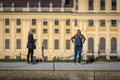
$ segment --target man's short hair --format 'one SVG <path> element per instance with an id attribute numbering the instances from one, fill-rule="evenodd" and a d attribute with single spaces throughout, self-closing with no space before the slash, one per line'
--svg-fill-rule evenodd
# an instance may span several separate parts
<path id="1" fill-rule="evenodd" d="M 79 28 L 77 31 L 81 31 Z"/>

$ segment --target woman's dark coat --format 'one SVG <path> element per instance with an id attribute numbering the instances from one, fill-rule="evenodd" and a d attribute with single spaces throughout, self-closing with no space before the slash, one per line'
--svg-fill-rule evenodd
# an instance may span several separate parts
<path id="1" fill-rule="evenodd" d="M 31 49 L 35 49 L 35 42 L 33 36 L 34 35 L 29 34 L 28 37 L 27 48 Z"/>

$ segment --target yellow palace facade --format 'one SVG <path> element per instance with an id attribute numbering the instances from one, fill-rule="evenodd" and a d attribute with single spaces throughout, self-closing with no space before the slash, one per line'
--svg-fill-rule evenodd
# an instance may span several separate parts
<path id="1" fill-rule="evenodd" d="M 26 58 L 27 52 L 27 48 L 26 48 L 28 33 L 29 29 L 32 29 L 34 32 L 34 38 L 37 39 L 36 44 L 36 48 L 34 52 L 34 57 L 35 55 L 38 59 L 42 57 L 42 44 L 44 47 L 44 55 L 48 57 L 48 59 L 51 59 L 56 56 L 62 58 L 70 56 L 74 54 L 74 45 L 71 41 L 71 37 L 75 34 L 78 29 L 80 29 L 82 33 L 86 38 L 86 41 L 83 47 L 83 53 L 82 51 L 83 59 L 85 59 L 92 54 L 92 51 L 94 51 L 94 54 L 97 58 L 98 54 L 98 50 L 100 50 L 100 55 L 106 58 L 106 59 L 119 58 L 120 56 L 120 0 L 25 0 L 21 1 L 13 0 L 0 0 L 0 58 L 2 59 L 8 56 L 11 58 L 17 58 L 15 57 L 21 54 L 21 58 Z"/>

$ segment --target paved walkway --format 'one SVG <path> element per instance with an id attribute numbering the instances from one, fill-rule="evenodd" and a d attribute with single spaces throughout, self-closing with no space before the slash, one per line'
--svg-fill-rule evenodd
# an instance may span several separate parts
<path id="1" fill-rule="evenodd" d="M 120 62 L 102 62 L 88 63 L 87 64 L 83 62 L 80 64 L 69 63 L 55 62 L 54 64 L 51 62 L 48 63 L 44 62 L 46 63 L 42 62 L 44 63 L 32 64 L 28 64 L 25 62 L 0 62 L 0 70 L 120 70 Z"/>

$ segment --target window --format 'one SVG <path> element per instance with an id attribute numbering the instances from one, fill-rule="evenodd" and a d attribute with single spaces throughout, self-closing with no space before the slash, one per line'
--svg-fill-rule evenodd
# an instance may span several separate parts
<path id="1" fill-rule="evenodd" d="M 5 33 L 10 33 L 10 31 L 7 27 L 5 30 Z"/>
<path id="2" fill-rule="evenodd" d="M 54 41 L 54 49 L 59 49 L 59 41 L 60 40 L 56 39 Z"/>
<path id="3" fill-rule="evenodd" d="M 48 23 L 47 19 L 44 19 L 43 21 L 43 25 L 46 26 L 48 25 Z"/>
<path id="4" fill-rule="evenodd" d="M 75 10 L 78 10 L 78 0 L 76 0 L 76 5 Z"/>
<path id="5" fill-rule="evenodd" d="M 10 25 L 10 20 L 9 19 L 5 19 L 5 25 Z"/>
<path id="6" fill-rule="evenodd" d="M 66 19 L 66 26 L 70 26 L 70 19 Z"/>
<path id="7" fill-rule="evenodd" d="M 32 33 L 36 33 L 36 29 L 30 29 L 34 32 Z"/>
<path id="8" fill-rule="evenodd" d="M 112 0 L 112 10 L 116 10 L 116 9 L 117 3 L 116 5 L 116 0 Z"/>
<path id="9" fill-rule="evenodd" d="M 46 39 L 43 40 L 43 45 L 44 49 L 48 49 L 48 40 Z"/>
<path id="10" fill-rule="evenodd" d="M 63 6 L 68 7 L 69 5 L 70 0 L 65 0 L 65 5 Z"/>
<path id="11" fill-rule="evenodd" d="M 66 33 L 70 33 L 70 29 L 66 29 Z"/>
<path id="12" fill-rule="evenodd" d="M 92 20 L 88 20 L 88 26 L 94 26 L 94 21 Z"/>
<path id="13" fill-rule="evenodd" d="M 89 10 L 93 10 L 94 6 L 92 5 L 94 5 L 93 0 L 89 0 L 89 4 L 88 7 L 89 5 Z"/>
<path id="14" fill-rule="evenodd" d="M 105 0 L 101 0 L 100 3 L 100 10 L 105 10 Z"/>
<path id="15" fill-rule="evenodd" d="M 100 26 L 105 26 L 105 20 L 100 20 Z"/>
<path id="16" fill-rule="evenodd" d="M 36 19 L 32 19 L 32 25 L 36 25 Z"/>
<path id="17" fill-rule="evenodd" d="M 100 49 L 99 48 L 100 52 L 105 53 L 106 47 L 106 42 L 105 38 L 101 37 L 103 38 L 100 38 L 100 45 L 99 47 Z"/>
<path id="18" fill-rule="evenodd" d="M 117 51 L 117 40 L 114 36 L 111 40 L 111 53 L 116 53 Z"/>
<path id="19" fill-rule="evenodd" d="M 88 40 L 88 53 L 91 53 L 94 49 L 94 40 L 91 36 Z"/>
<path id="20" fill-rule="evenodd" d="M 5 49 L 10 49 L 10 40 L 9 39 L 5 39 Z"/>
<path id="21" fill-rule="evenodd" d="M 74 26 L 78 26 L 78 20 L 76 18 L 74 21 Z"/>
<path id="22" fill-rule="evenodd" d="M 43 33 L 48 33 L 48 30 L 47 29 L 43 29 Z"/>
<path id="23" fill-rule="evenodd" d="M 70 40 L 68 40 L 70 39 L 66 40 L 66 49 L 70 49 Z"/>
<path id="24" fill-rule="evenodd" d="M 57 19 L 56 18 L 54 23 L 56 27 L 57 26 L 59 25 L 59 20 Z"/>
<path id="25" fill-rule="evenodd" d="M 55 33 L 59 33 L 59 29 L 55 29 L 54 31 Z"/>
<path id="26" fill-rule="evenodd" d="M 21 25 L 21 19 L 17 19 L 16 21 L 16 25 Z"/>
<path id="27" fill-rule="evenodd" d="M 21 39 L 16 39 L 16 49 L 21 49 Z"/>
<path id="28" fill-rule="evenodd" d="M 21 29 L 16 29 L 16 33 L 21 33 Z"/>
<path id="29" fill-rule="evenodd" d="M 117 20 L 111 20 L 111 26 L 117 26 Z"/>

